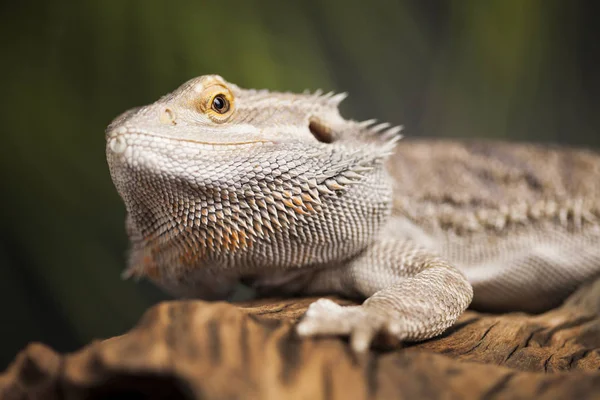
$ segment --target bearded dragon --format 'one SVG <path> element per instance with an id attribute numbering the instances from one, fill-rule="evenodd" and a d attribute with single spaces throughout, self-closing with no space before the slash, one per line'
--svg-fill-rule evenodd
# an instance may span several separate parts
<path id="1" fill-rule="evenodd" d="M 366 300 L 358 306 L 341 306 L 325 298 L 313 303 L 295 328 L 300 336 L 335 335 L 349 336 L 352 348 L 358 352 L 367 350 L 376 334 L 385 333 L 406 342 L 432 338 L 447 329 L 470 304 L 477 309 L 496 311 L 517 310 L 536 312 L 555 306 L 581 284 L 600 274 L 600 155 L 591 151 L 525 144 L 436 140 L 400 140 L 400 128 L 372 120 L 359 122 L 341 117 L 338 106 L 347 95 L 320 92 L 299 94 L 243 89 L 214 74 L 195 78 L 148 106 L 131 109 L 115 119 L 106 130 L 106 151 L 111 177 L 127 209 L 127 229 L 131 242 L 129 265 L 124 276 L 146 277 L 176 296 L 215 300 L 226 298 L 240 281 L 253 286 L 260 294 L 333 294 Z"/>

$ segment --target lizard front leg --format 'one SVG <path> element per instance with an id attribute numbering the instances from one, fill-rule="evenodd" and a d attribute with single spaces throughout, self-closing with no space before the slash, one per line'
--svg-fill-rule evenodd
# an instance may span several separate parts
<path id="1" fill-rule="evenodd" d="M 461 272 L 441 258 L 407 240 L 382 240 L 372 245 L 363 253 L 346 265 L 337 268 L 324 270 L 317 274 L 306 290 L 310 293 L 329 293 L 334 292 L 344 295 L 359 295 L 368 298 L 359 306 L 340 306 L 330 300 L 322 299 L 312 304 L 297 327 L 297 332 L 302 336 L 331 335 L 350 335 L 353 349 L 359 352 L 366 351 L 377 332 L 388 332 L 401 340 L 412 341 L 422 340 L 438 335 L 454 323 L 460 314 L 468 307 L 473 295 L 472 287 Z"/>

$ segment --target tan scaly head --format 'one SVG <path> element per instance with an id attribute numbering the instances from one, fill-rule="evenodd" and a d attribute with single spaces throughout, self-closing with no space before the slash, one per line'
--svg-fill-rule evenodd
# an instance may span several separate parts
<path id="1" fill-rule="evenodd" d="M 178 292 L 176 281 L 196 270 L 210 271 L 243 265 L 242 274 L 260 273 L 266 267 L 293 268 L 314 266 L 352 255 L 364 248 L 389 215 L 391 184 L 382 162 L 392 151 L 401 128 L 367 121 L 361 123 L 342 118 L 337 107 L 346 94 L 296 94 L 242 89 L 214 74 L 193 79 L 151 105 L 128 111 L 114 120 L 107 129 L 107 156 L 112 178 L 128 210 L 128 230 L 133 245 L 128 275 L 146 275 Z"/>

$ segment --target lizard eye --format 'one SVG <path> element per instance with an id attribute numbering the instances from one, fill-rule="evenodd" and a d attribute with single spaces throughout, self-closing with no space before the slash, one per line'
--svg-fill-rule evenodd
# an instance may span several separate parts
<path id="1" fill-rule="evenodd" d="M 208 117 L 214 122 L 219 123 L 224 123 L 230 118 L 234 111 L 234 100 L 233 93 L 225 86 L 221 84 L 215 84 L 203 89 L 202 93 L 195 100 L 196 109 Z"/>
<path id="2" fill-rule="evenodd" d="M 229 109 L 229 103 L 225 96 L 221 94 L 214 96 L 212 102 L 212 109 L 216 112 L 220 114 L 222 114 L 226 113 Z"/>

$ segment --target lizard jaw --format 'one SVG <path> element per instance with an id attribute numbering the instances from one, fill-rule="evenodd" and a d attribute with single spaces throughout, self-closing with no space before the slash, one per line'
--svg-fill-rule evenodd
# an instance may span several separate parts
<path id="1" fill-rule="evenodd" d="M 107 144 L 109 149 L 116 154 L 123 154 L 129 145 L 134 145 L 137 138 L 144 137 L 148 137 L 152 138 L 163 139 L 167 142 L 174 142 L 175 144 L 186 143 L 192 143 L 208 149 L 225 146 L 242 146 L 268 144 L 276 144 L 274 141 L 258 139 L 242 141 L 223 142 L 211 141 L 203 141 L 185 138 L 175 138 L 143 130 L 130 130 L 125 127 L 121 127 L 113 131 L 107 132 Z"/>

